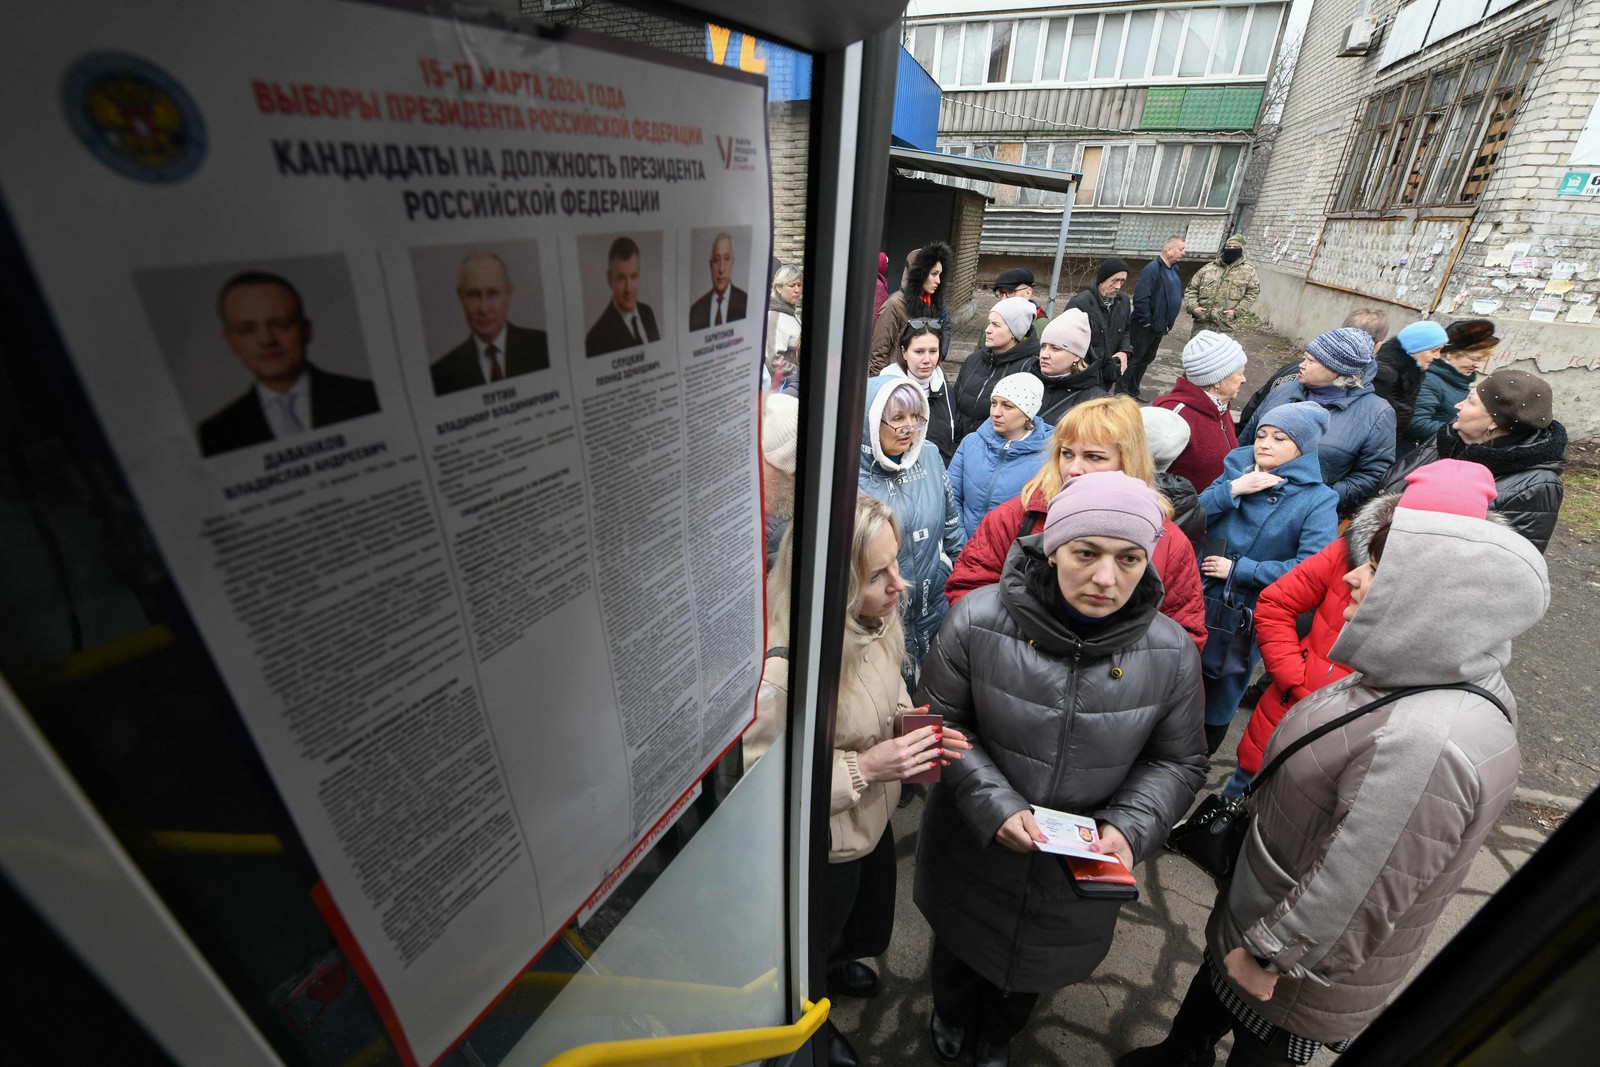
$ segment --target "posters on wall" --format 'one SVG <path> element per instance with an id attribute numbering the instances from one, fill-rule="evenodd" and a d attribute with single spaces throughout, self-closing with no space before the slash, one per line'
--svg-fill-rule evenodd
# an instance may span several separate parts
<path id="1" fill-rule="evenodd" d="M 4 51 L 12 102 L 1 117 L 0 192 L 67 351 L 183 594 L 318 868 L 334 922 L 349 937 L 403 1056 L 427 1064 L 443 1054 L 748 724 L 761 663 L 762 619 L 756 385 L 771 234 L 764 81 L 732 71 L 618 50 L 592 38 L 553 39 L 372 4 L 287 2 L 269 5 L 32 5 L 16 14 Z"/>

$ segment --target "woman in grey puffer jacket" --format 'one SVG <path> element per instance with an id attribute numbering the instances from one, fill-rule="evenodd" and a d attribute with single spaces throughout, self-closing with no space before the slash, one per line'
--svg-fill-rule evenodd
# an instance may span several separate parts
<path id="1" fill-rule="evenodd" d="M 1120 905 L 1076 896 L 1061 858 L 1039 852 L 1031 804 L 1092 816 L 1100 825 L 1102 851 L 1115 852 L 1127 866 L 1157 850 L 1204 780 L 1206 766 L 1199 659 L 1192 637 L 1159 612 L 1163 586 L 1147 559 L 1165 523 L 1155 491 L 1121 472 L 1098 472 L 1077 477 L 1053 500 L 1043 534 L 1022 538 L 1011 550 L 998 585 L 978 589 L 957 601 L 931 647 L 916 700 L 961 729 L 974 747 L 944 773 L 928 800 L 919 839 L 914 900 L 935 931 L 932 971 L 935 1011 L 930 1026 L 936 1056 L 953 1063 L 973 1034 L 974 1064 L 1008 1063 L 1008 1043 L 1024 1026 L 1039 995 L 1088 977 L 1109 951 Z"/>
<path id="2" fill-rule="evenodd" d="M 1498 698 L 1506 711 L 1476 693 L 1445 689 L 1417 693 L 1361 715 L 1292 755 L 1248 802 L 1254 816 L 1232 881 L 1216 905 L 1207 928 L 1207 955 L 1163 1044 L 1125 1054 L 1118 1067 L 1174 1067 L 1211 1064 L 1215 1043 L 1230 1029 L 1235 1033 L 1231 1063 L 1307 1063 L 1321 1043 L 1339 1047 L 1367 1026 L 1414 967 L 1440 914 L 1458 889 L 1516 787 L 1519 768 L 1515 702 L 1503 676 L 1514 640 L 1540 620 L 1550 603 L 1546 564 L 1530 543 L 1510 529 L 1467 515 L 1413 509 L 1402 500 L 1389 525 L 1372 536 L 1368 562 L 1345 575 L 1353 600 L 1329 657 L 1357 672 L 1316 691 L 1293 707 L 1275 730 L 1265 754 L 1269 761 L 1289 744 L 1394 690 L 1470 682 Z"/>

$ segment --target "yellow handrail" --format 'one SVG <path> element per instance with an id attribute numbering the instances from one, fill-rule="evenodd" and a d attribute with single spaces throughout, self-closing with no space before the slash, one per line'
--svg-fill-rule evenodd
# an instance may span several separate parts
<path id="1" fill-rule="evenodd" d="M 593 1043 L 568 1050 L 547 1062 L 546 1067 L 714 1067 L 733 1067 L 791 1053 L 801 1047 L 826 1021 L 830 1008 L 829 1000 L 824 998 L 815 1003 L 805 1002 L 803 1016 L 791 1025 L 664 1037 Z"/>

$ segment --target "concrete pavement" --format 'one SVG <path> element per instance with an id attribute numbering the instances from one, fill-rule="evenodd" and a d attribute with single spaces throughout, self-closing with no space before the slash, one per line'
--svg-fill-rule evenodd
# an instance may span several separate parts
<path id="1" fill-rule="evenodd" d="M 1176 853 L 1163 852 L 1137 867 L 1141 899 L 1123 907 L 1111 953 L 1090 980 L 1043 997 L 1028 1030 L 1013 1043 L 1012 1062 L 1019 1067 L 1040 1064 L 1107 1067 L 1127 1050 L 1159 1041 L 1198 965 L 1215 890 L 1209 877 Z M 928 1046 L 927 1023 L 932 1004 L 928 973 L 932 933 L 911 900 L 915 843 L 923 803 L 920 798 L 894 818 L 899 876 L 895 933 L 887 954 L 873 963 L 884 981 L 879 996 L 869 1000 L 835 999 L 832 1018 L 854 1045 L 863 1065 L 937 1064 Z M 1530 855 L 1546 834 L 1515 815 L 1503 820 L 1475 861 L 1463 890 L 1446 909 L 1429 942 L 1424 963 Z M 1233 769 L 1235 748 L 1248 716 L 1240 714 L 1213 763 L 1206 792 L 1219 790 Z M 1324 1051 L 1313 1063 L 1331 1063 L 1335 1057 Z"/>

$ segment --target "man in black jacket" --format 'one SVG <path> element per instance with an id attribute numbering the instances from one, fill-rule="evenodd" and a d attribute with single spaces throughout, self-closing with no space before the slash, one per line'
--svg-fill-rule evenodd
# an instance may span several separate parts
<path id="1" fill-rule="evenodd" d="M 1143 375 L 1156 356 L 1162 338 L 1172 329 L 1183 303 L 1183 287 L 1175 265 L 1185 255 L 1186 245 L 1184 237 L 1175 234 L 1167 239 L 1159 255 L 1140 272 L 1135 289 L 1129 332 L 1130 347 L 1127 368 L 1121 379 L 1121 391 L 1141 401 L 1140 388 Z"/>
<path id="2" fill-rule="evenodd" d="M 1088 315 L 1091 327 L 1091 364 L 1099 368 L 1102 382 L 1108 392 L 1113 392 L 1127 369 L 1130 345 L 1128 330 L 1132 314 L 1132 302 L 1122 290 L 1128 276 L 1128 265 L 1123 259 L 1113 257 L 1103 261 L 1097 272 L 1095 283 L 1072 298 L 1066 307 L 1080 309 Z"/>

